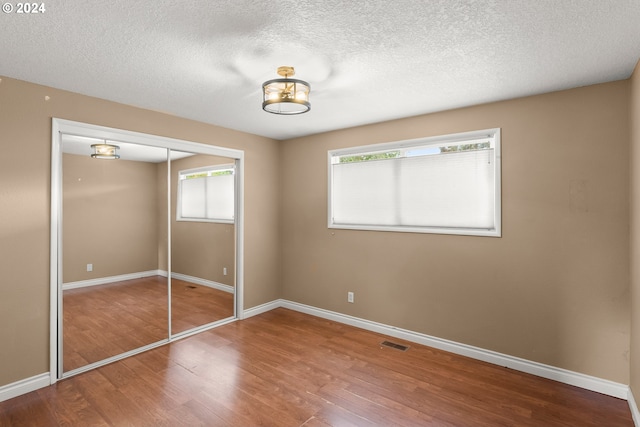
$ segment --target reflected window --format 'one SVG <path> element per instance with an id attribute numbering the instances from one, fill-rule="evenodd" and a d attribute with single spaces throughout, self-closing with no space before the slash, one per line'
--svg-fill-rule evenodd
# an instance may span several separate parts
<path id="1" fill-rule="evenodd" d="M 189 221 L 233 223 L 235 208 L 235 193 L 234 189 L 235 179 L 235 167 L 232 163 L 179 171 L 178 176 L 177 221 Z"/>

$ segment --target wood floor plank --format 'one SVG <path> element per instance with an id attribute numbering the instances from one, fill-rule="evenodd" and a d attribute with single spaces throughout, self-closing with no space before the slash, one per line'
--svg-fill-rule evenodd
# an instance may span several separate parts
<path id="1" fill-rule="evenodd" d="M 409 351 L 403 352 L 379 346 L 382 340 L 400 341 L 382 335 L 284 309 L 277 309 L 245 320 L 232 323 L 61 381 L 53 386 L 0 403 L 0 426 L 265 426 L 299 427 L 356 426 L 531 426 L 632 427 L 633 423 L 627 402 L 622 400 L 412 343 Z"/>

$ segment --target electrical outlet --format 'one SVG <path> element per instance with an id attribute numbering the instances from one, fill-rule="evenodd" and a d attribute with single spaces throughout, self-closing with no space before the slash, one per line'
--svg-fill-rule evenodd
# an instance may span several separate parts
<path id="1" fill-rule="evenodd" d="M 223 269 L 223 275 L 226 276 L 227 274 L 227 269 L 225 266 Z"/>
<path id="2" fill-rule="evenodd" d="M 354 292 L 348 292 L 348 296 L 347 301 L 350 303 L 354 303 Z"/>
<path id="3" fill-rule="evenodd" d="M 86 269 L 87 272 L 92 272 L 93 270 L 93 264 L 87 264 Z"/>

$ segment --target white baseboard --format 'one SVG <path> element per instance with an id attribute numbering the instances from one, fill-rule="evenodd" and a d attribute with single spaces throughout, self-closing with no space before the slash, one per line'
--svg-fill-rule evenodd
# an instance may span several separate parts
<path id="1" fill-rule="evenodd" d="M 283 306 L 284 300 L 279 299 L 274 301 L 263 304 L 243 311 L 242 319 L 244 319 L 258 315 L 272 310 Z"/>
<path id="2" fill-rule="evenodd" d="M 281 299 L 246 310 L 244 316 L 249 317 L 280 307 L 286 308 L 319 317 L 412 342 L 439 349 L 534 375 L 626 400 L 629 395 L 629 389 L 627 385 L 540 363 L 472 346 L 427 335 L 335 312 L 314 307 L 286 300 Z"/>
<path id="3" fill-rule="evenodd" d="M 234 287 L 232 286 L 205 279 L 200 278 L 179 273 L 172 272 L 172 277 L 177 279 L 186 281 L 208 287 L 220 290 L 226 292 L 230 293 L 234 293 Z"/>
<path id="4" fill-rule="evenodd" d="M 633 420 L 636 427 L 640 427 L 640 411 L 634 398 L 634 396 L 631 389 L 629 388 L 628 396 L 627 400 L 631 411 Z"/>
<path id="5" fill-rule="evenodd" d="M 0 402 L 25 394 L 50 385 L 50 377 L 49 373 L 45 373 L 28 378 L 0 387 Z"/>
<path id="6" fill-rule="evenodd" d="M 160 270 L 149 270 L 151 271 L 146 271 L 120 275 L 92 279 L 72 282 L 64 283 L 61 289 L 66 290 L 99 285 L 107 284 L 122 281 L 135 279 L 160 275 L 166 277 L 167 273 Z"/>

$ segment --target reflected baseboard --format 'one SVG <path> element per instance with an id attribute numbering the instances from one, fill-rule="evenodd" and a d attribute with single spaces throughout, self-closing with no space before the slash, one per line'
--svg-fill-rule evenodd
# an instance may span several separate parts
<path id="1" fill-rule="evenodd" d="M 116 282 L 161 275 L 159 276 L 167 277 L 167 272 L 160 270 L 152 270 L 148 271 L 112 276 L 98 278 L 73 282 L 63 283 L 62 290 L 66 290 L 86 287 L 91 286 L 102 285 Z"/>
<path id="2" fill-rule="evenodd" d="M 163 270 L 152 270 L 148 271 L 112 276 L 98 278 L 72 282 L 64 283 L 61 290 L 67 290 L 92 286 L 102 285 L 117 282 L 148 277 L 157 276 L 168 277 L 167 271 Z M 172 275 L 173 278 L 193 283 L 230 293 L 234 293 L 234 287 L 229 285 L 224 284 L 209 280 L 174 272 Z"/>
<path id="3" fill-rule="evenodd" d="M 171 274 L 172 278 L 181 280 L 220 290 L 226 292 L 230 293 L 234 293 L 234 287 L 232 286 L 205 279 L 200 278 L 179 273 L 174 272 Z"/>

